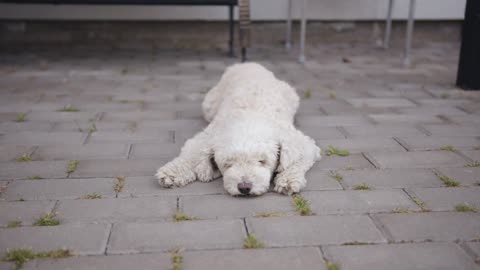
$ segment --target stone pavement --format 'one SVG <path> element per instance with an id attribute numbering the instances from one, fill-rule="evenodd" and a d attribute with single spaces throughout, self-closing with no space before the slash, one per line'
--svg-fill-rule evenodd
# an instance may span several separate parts
<path id="1" fill-rule="evenodd" d="M 290 197 L 270 193 L 257 198 L 234 198 L 226 195 L 220 180 L 209 183 L 195 183 L 183 188 L 166 190 L 159 187 L 152 176 L 157 168 L 177 155 L 183 142 L 206 125 L 201 116 L 200 103 L 207 90 L 216 83 L 226 66 L 236 61 L 213 52 L 159 51 L 154 53 L 129 51 L 100 52 L 63 50 L 0 55 L 0 176 L 1 184 L 0 219 L 0 250 L 2 258 L 8 249 L 30 247 L 35 251 L 48 251 L 60 248 L 68 249 L 75 255 L 71 258 L 34 260 L 24 265 L 25 269 L 183 269 L 187 270 L 222 269 L 480 269 L 480 214 L 461 210 L 480 210 L 480 94 L 453 89 L 459 44 L 447 42 L 426 42 L 414 48 L 414 65 L 410 68 L 402 68 L 400 48 L 387 52 L 364 45 L 327 44 L 310 47 L 310 61 L 304 66 L 297 64 L 279 48 L 254 50 L 250 55 L 297 88 L 303 100 L 296 119 L 298 127 L 314 138 L 325 152 L 329 145 L 350 151 L 348 156 L 325 156 L 308 174 L 308 185 L 301 195 L 310 202 L 313 216 L 302 216 L 297 213 Z M 48 213 L 55 213 L 60 224 L 56 226 L 33 226 L 37 219 Z M 261 249 L 243 249 L 244 240 L 251 233 L 265 246 Z M 181 249 L 182 262 L 174 268 L 171 250 Z M 176 222 L 173 215 L 180 212 L 196 219 Z M 0 262 L 0 269 L 12 269 L 12 263 Z"/>

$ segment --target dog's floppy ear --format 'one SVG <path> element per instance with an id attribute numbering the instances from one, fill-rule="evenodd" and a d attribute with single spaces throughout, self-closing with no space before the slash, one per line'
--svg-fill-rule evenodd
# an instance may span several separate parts
<path id="1" fill-rule="evenodd" d="M 302 162 L 305 155 L 311 156 L 312 154 L 316 159 L 320 159 L 320 150 L 315 144 L 313 140 L 305 136 L 299 132 L 286 132 L 286 136 L 280 138 L 279 143 L 278 163 L 276 171 L 278 173 L 282 172 L 288 169 L 293 166 L 297 163 Z"/>

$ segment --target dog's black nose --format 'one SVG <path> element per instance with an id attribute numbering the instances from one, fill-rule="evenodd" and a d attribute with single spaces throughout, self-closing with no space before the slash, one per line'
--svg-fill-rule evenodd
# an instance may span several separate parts
<path id="1" fill-rule="evenodd" d="M 239 192 L 242 194 L 247 195 L 249 194 L 252 188 L 252 183 L 246 182 L 242 182 L 240 183 L 239 183 L 237 187 L 238 187 Z"/>

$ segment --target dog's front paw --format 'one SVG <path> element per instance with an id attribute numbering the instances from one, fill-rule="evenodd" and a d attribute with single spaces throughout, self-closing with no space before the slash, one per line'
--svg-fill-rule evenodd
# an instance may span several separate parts
<path id="1" fill-rule="evenodd" d="M 306 181 L 303 177 L 302 179 L 294 178 L 287 177 L 286 175 L 278 175 L 275 180 L 275 182 L 274 191 L 282 194 L 289 195 L 300 192 L 301 189 L 305 187 L 306 183 Z"/>
<path id="2" fill-rule="evenodd" d="M 216 165 L 213 165 L 211 161 L 202 161 L 195 167 L 194 171 L 196 175 L 198 180 L 202 182 L 209 182 L 221 176 L 220 172 L 219 171 L 216 167 Z"/>
<path id="3" fill-rule="evenodd" d="M 162 186 L 167 188 L 184 186 L 189 183 L 195 181 L 195 174 L 190 170 L 183 168 L 179 168 L 176 166 L 171 166 L 171 164 L 168 164 L 163 167 L 157 170 L 155 176 L 158 180 L 158 183 Z"/>

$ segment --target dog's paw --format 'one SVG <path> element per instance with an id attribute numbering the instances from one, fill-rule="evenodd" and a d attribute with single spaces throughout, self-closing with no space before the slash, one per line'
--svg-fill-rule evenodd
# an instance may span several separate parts
<path id="1" fill-rule="evenodd" d="M 176 170 L 165 166 L 157 170 L 159 171 L 154 176 L 158 179 L 158 183 L 162 186 L 166 188 L 179 187 L 184 186 L 189 183 L 195 180 L 195 176 L 193 172 L 189 172 L 188 170 Z"/>
<path id="2" fill-rule="evenodd" d="M 301 189 L 305 187 L 306 181 L 305 179 L 293 179 L 286 177 L 278 176 L 275 181 L 274 191 L 282 194 L 289 195 L 300 192 Z"/>
<path id="3" fill-rule="evenodd" d="M 203 161 L 196 166 L 194 170 L 198 180 L 202 182 L 209 182 L 219 177 L 220 176 L 220 172 L 216 168 L 210 161 Z"/>

